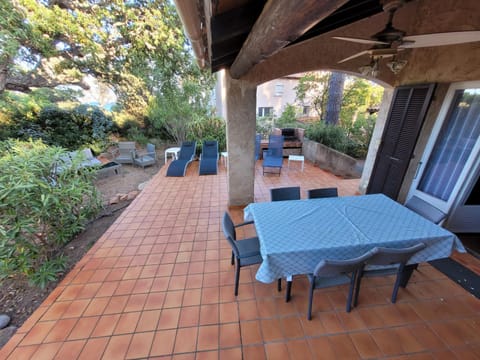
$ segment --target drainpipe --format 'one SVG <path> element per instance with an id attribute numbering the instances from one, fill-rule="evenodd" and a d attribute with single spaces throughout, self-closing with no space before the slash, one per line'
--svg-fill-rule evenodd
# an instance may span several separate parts
<path id="1" fill-rule="evenodd" d="M 197 0 L 174 0 L 176 8 L 184 27 L 187 36 L 190 40 L 198 64 L 201 69 L 205 68 L 207 64 L 206 53 L 203 41 L 203 32 L 205 28 L 202 18 L 204 18 L 200 12 L 200 9 L 197 3 Z"/>

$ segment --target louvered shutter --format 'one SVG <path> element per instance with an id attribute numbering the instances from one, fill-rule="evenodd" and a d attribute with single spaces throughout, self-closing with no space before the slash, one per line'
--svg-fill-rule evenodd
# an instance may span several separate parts
<path id="1" fill-rule="evenodd" d="M 434 90 L 435 84 L 424 84 L 426 85 L 404 86 L 396 88 L 394 94 L 383 135 L 381 144 L 379 148 L 366 193 L 383 193 L 393 199 L 396 199 L 400 190 L 409 163 Z"/>

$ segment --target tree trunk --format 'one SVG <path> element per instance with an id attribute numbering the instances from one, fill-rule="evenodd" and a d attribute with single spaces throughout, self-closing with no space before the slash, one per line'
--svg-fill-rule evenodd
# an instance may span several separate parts
<path id="1" fill-rule="evenodd" d="M 327 124 L 336 125 L 338 124 L 341 107 L 343 96 L 343 89 L 345 78 L 345 73 L 333 72 L 332 73 L 329 79 L 328 88 L 328 99 L 326 108 L 325 121 Z"/>
<path id="2" fill-rule="evenodd" d="M 4 63 L 0 63 L 0 93 L 1 95 L 4 91 L 6 87 L 7 81 L 7 76 L 8 66 L 6 62 Z"/>

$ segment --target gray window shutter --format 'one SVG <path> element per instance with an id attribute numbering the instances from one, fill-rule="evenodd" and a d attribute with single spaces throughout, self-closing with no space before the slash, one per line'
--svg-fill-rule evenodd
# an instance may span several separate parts
<path id="1" fill-rule="evenodd" d="M 382 139 L 377 155 L 367 189 L 366 193 L 383 193 L 393 199 L 396 200 L 412 155 L 414 148 L 434 91 L 435 84 L 422 84 L 424 85 L 404 86 L 396 88 L 393 97 Z"/>

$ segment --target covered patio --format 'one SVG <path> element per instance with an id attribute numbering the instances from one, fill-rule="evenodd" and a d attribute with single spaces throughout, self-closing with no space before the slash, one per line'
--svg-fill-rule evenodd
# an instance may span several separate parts
<path id="1" fill-rule="evenodd" d="M 285 304 L 284 291 L 277 293 L 276 284 L 264 284 L 255 280 L 256 267 L 242 268 L 238 298 L 233 295 L 234 269 L 230 264 L 231 251 L 222 233 L 220 222 L 224 211 L 229 211 L 236 223 L 243 220 L 243 207 L 228 207 L 227 174 L 225 167 L 220 164 L 218 176 L 198 176 L 198 162 L 193 162 L 183 178 L 165 178 L 166 167 L 162 168 L 141 193 L 10 340 L 0 351 L 1 359 L 123 359 L 153 358 L 178 359 L 366 359 L 370 358 L 421 359 L 474 359 L 480 357 L 480 301 L 428 264 L 421 264 L 406 289 L 401 288 L 396 305 L 389 302 L 393 282 L 393 277 L 366 279 L 360 295 L 359 305 L 350 314 L 345 312 L 346 287 L 334 287 L 315 292 L 312 322 L 306 320 L 307 281 L 300 276 L 295 281 L 292 300 Z M 295 163 L 288 168 L 285 160 L 281 176 L 273 175 L 262 176 L 261 161 L 257 162 L 255 169 L 255 202 L 269 201 L 269 188 L 285 186 L 301 186 L 303 199 L 308 188 L 337 186 L 340 196 L 356 195 L 359 180 L 343 180 L 306 162 L 304 172 Z M 480 261 L 467 254 L 454 254 L 455 258 L 480 274 Z M 255 234 L 253 226 L 248 226 L 238 237 Z"/>

